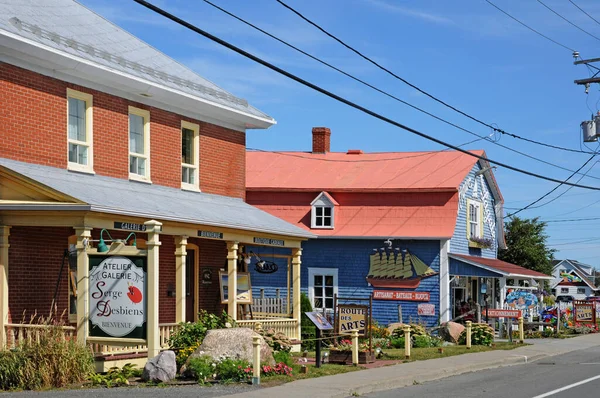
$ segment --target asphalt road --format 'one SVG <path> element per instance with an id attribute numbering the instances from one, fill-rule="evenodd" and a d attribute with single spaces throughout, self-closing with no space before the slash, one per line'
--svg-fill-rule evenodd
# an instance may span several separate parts
<path id="1" fill-rule="evenodd" d="M 596 397 L 600 396 L 600 346 L 588 350 L 576 351 L 561 356 L 551 357 L 527 364 L 487 370 L 460 375 L 418 385 L 365 395 L 361 397 L 378 398 L 390 398 L 395 397 L 409 398 L 413 397 L 442 398 L 468 398 L 472 397 L 499 398 L 573 398 Z M 435 368 L 430 370 L 435 373 Z"/>

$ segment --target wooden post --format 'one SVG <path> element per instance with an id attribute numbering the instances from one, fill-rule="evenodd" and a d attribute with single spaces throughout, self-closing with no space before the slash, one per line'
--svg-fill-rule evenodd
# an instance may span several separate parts
<path id="1" fill-rule="evenodd" d="M 158 355 L 160 351 L 160 341 L 158 316 L 159 312 L 159 248 L 161 244 L 159 239 L 162 223 L 154 220 L 151 220 L 144 223 L 148 237 L 147 244 L 147 296 L 148 300 L 147 307 L 147 336 L 148 358 L 152 358 Z"/>
<path id="2" fill-rule="evenodd" d="M 176 236 L 175 241 L 176 251 L 175 249 L 176 263 L 176 323 L 186 322 L 186 259 L 187 253 L 186 249 L 188 236 Z"/>
<path id="3" fill-rule="evenodd" d="M 300 325 L 301 313 L 301 296 L 300 291 L 301 287 L 300 278 L 301 259 L 302 249 L 298 248 L 294 248 L 292 251 L 292 268 L 293 275 L 292 279 L 293 299 L 292 305 L 293 307 L 292 317 L 295 319 L 297 324 L 296 329 L 296 339 L 301 340 L 301 329 Z M 289 313 L 289 307 L 288 310 Z"/>
<path id="4" fill-rule="evenodd" d="M 9 266 L 8 262 L 10 226 L 0 226 L 0 350 L 7 348 L 7 342 L 6 325 L 8 322 L 8 314 L 9 310 L 8 301 L 8 274 Z"/>
<path id="5" fill-rule="evenodd" d="M 227 241 L 227 247 L 228 255 L 227 253 L 228 269 L 228 314 L 232 319 L 237 320 L 237 259 L 238 241 Z"/>
<path id="6" fill-rule="evenodd" d="M 358 335 L 358 331 L 357 329 L 353 329 L 349 332 L 351 332 L 352 346 L 352 363 L 354 366 L 358 366 L 359 362 L 359 350 Z"/>
<path id="7" fill-rule="evenodd" d="M 471 330 L 472 322 L 470 321 L 466 321 L 466 347 L 467 349 L 471 349 Z"/>
<path id="8" fill-rule="evenodd" d="M 77 342 L 85 347 L 89 331 L 89 259 L 87 251 L 88 242 L 91 238 L 91 228 L 76 228 L 77 242 L 76 246 L 77 252 L 77 295 L 76 299 L 77 315 Z"/>
<path id="9" fill-rule="evenodd" d="M 410 359 L 411 342 L 410 331 L 410 326 L 405 324 L 404 328 L 405 346 L 405 357 L 406 359 Z"/>
<path id="10" fill-rule="evenodd" d="M 524 321 L 522 316 L 518 318 L 519 328 L 519 339 L 520 343 L 524 343 Z"/>
<path id="11" fill-rule="evenodd" d="M 260 385 L 260 345 L 261 336 L 257 335 L 253 335 L 253 370 L 252 385 Z"/>

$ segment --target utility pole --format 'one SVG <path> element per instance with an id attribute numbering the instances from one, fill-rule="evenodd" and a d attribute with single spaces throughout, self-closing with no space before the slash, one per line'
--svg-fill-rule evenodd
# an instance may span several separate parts
<path id="1" fill-rule="evenodd" d="M 575 84 L 585 86 L 585 93 L 588 94 L 589 92 L 590 85 L 594 83 L 600 84 L 600 67 L 593 65 L 597 63 L 600 64 L 600 58 L 586 59 L 588 60 L 579 59 L 579 53 L 575 51 L 572 56 L 575 58 L 574 65 L 586 65 L 596 71 L 590 78 L 574 80 Z M 585 142 L 597 142 L 600 137 L 600 111 L 595 115 L 591 115 L 591 120 L 584 121 L 580 124 L 582 132 L 583 140 Z"/>

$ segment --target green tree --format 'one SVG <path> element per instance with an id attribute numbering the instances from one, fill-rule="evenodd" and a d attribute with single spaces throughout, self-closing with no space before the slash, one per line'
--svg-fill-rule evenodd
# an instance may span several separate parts
<path id="1" fill-rule="evenodd" d="M 548 235 L 545 234 L 546 222 L 540 221 L 538 217 L 531 219 L 522 219 L 518 217 L 512 217 L 505 225 L 505 230 L 507 249 L 499 251 L 498 258 L 507 262 L 522 266 L 522 267 L 550 275 L 552 272 L 552 262 L 555 250 L 548 248 L 547 243 Z"/>

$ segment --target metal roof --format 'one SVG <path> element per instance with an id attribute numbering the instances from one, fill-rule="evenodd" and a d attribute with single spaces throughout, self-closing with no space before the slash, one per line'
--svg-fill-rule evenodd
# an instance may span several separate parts
<path id="1" fill-rule="evenodd" d="M 110 177 L 72 172 L 64 169 L 26 163 L 0 158 L 0 167 L 10 170 L 45 186 L 89 205 L 89 210 L 104 213 L 134 216 L 161 221 L 165 220 L 195 224 L 283 235 L 302 238 L 313 238 L 315 235 L 248 204 L 241 199 L 205 193 L 186 191 L 174 188 L 136 182 Z M 0 209 L 8 210 L 17 208 L 19 204 L 0 204 Z M 43 210 L 46 205 L 27 204 L 27 209 Z"/>
<path id="2" fill-rule="evenodd" d="M 73 0 L 0 0 L 0 34 L 4 31 L 52 48 L 66 54 L 86 60 L 124 74 L 186 93 L 220 105 L 258 117 L 273 120 L 271 117 L 251 106 L 244 100 L 234 96 L 153 47 L 94 12 Z"/>

